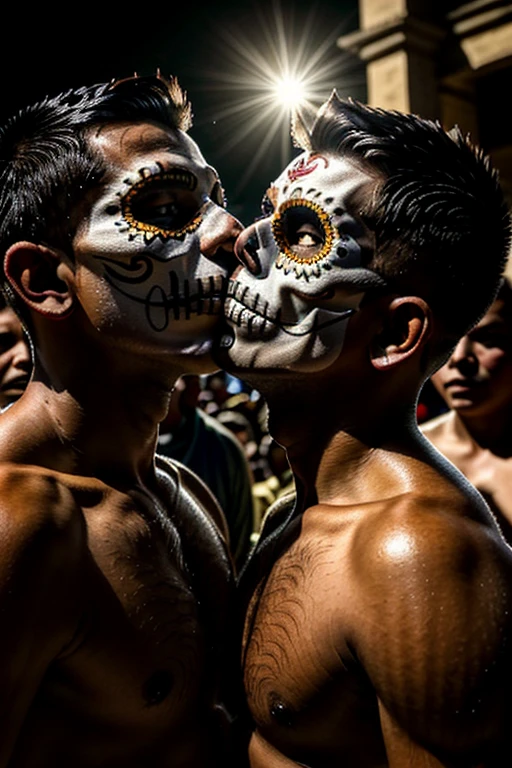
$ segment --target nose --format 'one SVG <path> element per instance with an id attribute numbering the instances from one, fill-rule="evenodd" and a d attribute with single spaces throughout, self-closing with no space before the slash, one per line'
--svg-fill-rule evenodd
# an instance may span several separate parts
<path id="1" fill-rule="evenodd" d="M 231 272 L 235 265 L 234 252 L 234 244 L 243 227 L 241 223 L 227 211 L 217 206 L 215 212 L 209 216 L 203 227 L 203 231 L 200 238 L 200 249 L 202 254 L 206 257 L 224 267 Z"/>
<path id="2" fill-rule="evenodd" d="M 32 364 L 30 351 L 28 343 L 24 339 L 20 339 L 16 344 L 13 350 L 13 365 L 22 370 L 26 371 L 30 371 Z"/>
<path id="3" fill-rule="evenodd" d="M 235 245 L 235 255 L 246 269 L 255 276 L 259 276 L 262 271 L 261 263 L 258 255 L 259 243 L 254 223 L 244 230 L 239 236 Z"/>
<path id="4" fill-rule="evenodd" d="M 448 364 L 450 368 L 457 368 L 462 375 L 469 376 L 476 374 L 478 372 L 479 362 L 474 350 L 473 344 L 468 336 L 464 336 L 458 342 L 450 357 Z"/>

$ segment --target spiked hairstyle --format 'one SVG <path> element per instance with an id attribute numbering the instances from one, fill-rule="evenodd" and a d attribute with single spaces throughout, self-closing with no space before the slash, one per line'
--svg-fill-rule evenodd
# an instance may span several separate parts
<path id="1" fill-rule="evenodd" d="M 340 100 L 334 92 L 318 113 L 310 131 L 297 115 L 292 131 L 296 144 L 307 151 L 343 153 L 374 174 L 378 181 L 373 198 L 360 213 L 375 236 L 375 249 L 367 265 L 384 278 L 390 287 L 403 295 L 418 295 L 426 300 L 448 336 L 458 338 L 480 319 L 492 302 L 498 288 L 510 248 L 510 216 L 497 174 L 484 153 L 456 128 L 446 132 L 439 123 L 413 115 L 373 108 L 351 100 Z"/>
<path id="2" fill-rule="evenodd" d="M 87 142 L 87 130 L 99 124 L 141 120 L 154 120 L 175 129 L 188 130 L 192 120 L 190 104 L 175 78 L 165 78 L 158 74 L 148 77 L 134 77 L 73 89 L 43 100 L 21 110 L 0 127 L 0 255 L 2 259 L 8 247 L 16 241 L 23 240 L 59 247 L 72 256 L 71 245 L 78 221 L 77 216 L 88 192 L 99 183 L 105 170 L 101 158 L 93 153 Z M 18 304 L 3 275 L 2 288 L 12 303 Z"/>

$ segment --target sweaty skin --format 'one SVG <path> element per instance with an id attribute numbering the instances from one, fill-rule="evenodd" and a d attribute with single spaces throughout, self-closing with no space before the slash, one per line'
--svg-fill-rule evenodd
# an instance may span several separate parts
<path id="1" fill-rule="evenodd" d="M 233 747 L 232 719 L 235 715 L 236 657 L 230 646 L 235 638 L 229 621 L 233 591 L 233 575 L 224 518 L 207 488 L 185 468 L 154 457 L 158 425 L 166 413 L 173 384 L 181 373 L 212 371 L 211 338 L 219 319 L 219 294 L 239 225 L 218 203 L 218 178 L 186 135 L 155 124 L 105 126 L 91 136 L 92 146 L 105 157 L 109 171 L 83 210 L 84 219 L 74 241 L 74 257 L 21 243 L 11 247 L 6 263 L 14 289 L 30 304 L 37 342 L 34 375 L 22 397 L 0 417 L 0 607 L 3 620 L 0 647 L 1 768 L 218 768 L 230 762 L 226 750 Z M 169 176 L 139 202 L 136 219 L 127 220 L 125 197 L 148 169 L 164 169 Z M 155 322 L 153 295 L 155 285 L 160 286 L 164 321 Z M 192 231 L 174 236 L 176 216 L 182 227 L 198 216 Z M 147 240 L 143 226 L 156 223 L 163 234 Z M 24 265 L 23 282 L 16 283 L 18 259 Z M 205 300 L 189 297 L 202 284 Z M 37 294 L 31 287 L 37 274 Z"/>
<path id="2" fill-rule="evenodd" d="M 433 384 L 449 408 L 448 412 L 421 426 L 422 432 L 444 456 L 458 468 L 483 495 L 493 511 L 508 542 L 512 544 L 512 388 L 512 320 L 510 316 L 509 288 L 503 298 L 499 297 L 479 323 L 461 339 L 447 362 L 432 378 Z"/>
<path id="3" fill-rule="evenodd" d="M 243 232 L 234 248 L 242 263 L 231 284 L 225 313 L 230 325 L 218 354 L 219 363 L 258 389 L 268 402 L 270 434 L 286 450 L 297 488 L 295 505 L 282 500 L 267 515 L 258 545 L 240 577 L 239 592 L 246 608 L 242 657 L 245 690 L 253 724 L 249 755 L 251 768 L 498 768 L 510 762 L 509 726 L 512 714 L 512 555 L 484 501 L 454 468 L 441 458 L 417 430 L 414 411 L 425 341 L 430 335 L 429 310 L 423 299 L 373 292 L 379 277 L 364 267 L 365 249 L 371 248 L 371 237 L 360 216 L 361 200 L 372 196 L 375 179 L 344 157 L 306 153 L 285 170 L 270 192 L 275 212 Z M 319 312 L 335 313 L 340 321 L 322 329 L 307 319 Z M 350 235 L 353 260 L 340 264 L 337 244 Z M 295 209 L 296 198 L 318 203 L 328 218 L 311 218 L 308 204 Z M 305 322 L 310 332 L 290 337 L 289 330 Z M 284 211 L 298 214 L 281 226 Z M 312 247 L 305 256 L 297 246 Z"/>

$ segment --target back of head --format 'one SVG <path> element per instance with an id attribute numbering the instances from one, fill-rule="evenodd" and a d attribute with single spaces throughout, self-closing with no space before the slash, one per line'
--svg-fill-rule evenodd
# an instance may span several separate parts
<path id="1" fill-rule="evenodd" d="M 72 256 L 71 244 L 86 196 L 101 180 L 104 170 L 101 158 L 93 154 L 87 142 L 87 132 L 96 125 L 124 122 L 152 121 L 161 123 L 174 129 L 188 130 L 191 123 L 191 109 L 185 95 L 174 78 L 166 79 L 158 74 L 150 77 L 134 77 L 70 90 L 45 99 L 21 110 L 0 127 L 0 255 L 2 259 L 11 244 L 23 240 L 60 248 Z M 2 282 L 9 299 L 15 303 L 13 294 L 3 276 Z"/>
<path id="2" fill-rule="evenodd" d="M 391 289 L 399 294 L 420 296 L 427 301 L 449 344 L 477 322 L 492 302 L 500 283 L 510 246 L 510 216 L 497 176 L 486 156 L 456 129 L 446 132 L 439 123 L 412 115 L 372 108 L 352 101 L 342 101 L 334 93 L 319 112 L 311 130 L 307 130 L 298 117 L 293 132 L 299 145 L 311 151 L 340 153 L 359 163 L 378 179 L 374 196 L 359 213 L 375 236 L 375 250 L 365 265 L 383 277 Z"/>

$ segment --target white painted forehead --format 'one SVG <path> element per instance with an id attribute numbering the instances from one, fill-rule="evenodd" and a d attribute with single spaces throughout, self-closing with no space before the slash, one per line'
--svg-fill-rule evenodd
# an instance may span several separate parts
<path id="1" fill-rule="evenodd" d="M 356 164 L 347 158 L 329 153 L 305 152 L 293 159 L 271 186 L 277 187 L 280 193 L 287 195 L 300 188 L 305 196 L 309 190 L 328 191 L 336 196 L 350 194 L 350 192 L 371 179 L 370 175 L 366 173 Z"/>
<path id="2" fill-rule="evenodd" d="M 178 129 L 177 134 L 178 140 L 175 151 L 176 151 L 187 156 L 198 165 L 203 166 L 207 166 L 208 164 L 195 141 L 187 134 Z"/>

